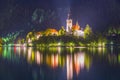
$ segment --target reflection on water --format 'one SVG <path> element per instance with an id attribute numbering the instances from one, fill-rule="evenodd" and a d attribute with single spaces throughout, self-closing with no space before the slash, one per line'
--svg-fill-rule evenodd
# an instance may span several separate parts
<path id="1" fill-rule="evenodd" d="M 108 62 L 106 63 L 110 65 L 115 65 L 120 63 L 120 54 L 113 54 L 113 48 L 112 51 L 108 49 L 107 51 L 106 48 L 74 48 L 70 47 L 64 48 L 66 47 L 61 47 L 53 48 L 55 47 L 47 48 L 39 48 L 25 47 L 0 47 L 0 55 L 3 60 L 7 60 L 12 62 L 16 62 L 17 59 L 17 62 L 21 61 L 21 59 L 25 59 L 26 60 L 28 64 L 32 65 L 36 64 L 34 65 L 40 66 L 44 64 L 45 65 L 54 70 L 58 69 L 59 68 L 65 73 L 66 77 L 67 80 L 72 80 L 75 75 L 78 76 L 80 75 L 82 71 L 90 72 L 89 71 L 92 66 L 92 63 L 97 62 L 102 62 L 104 60 L 104 62 Z"/>

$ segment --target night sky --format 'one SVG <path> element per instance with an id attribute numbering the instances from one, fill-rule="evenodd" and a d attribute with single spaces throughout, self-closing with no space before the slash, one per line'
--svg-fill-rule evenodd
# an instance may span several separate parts
<path id="1" fill-rule="evenodd" d="M 53 28 L 60 29 L 61 26 L 65 26 L 65 21 L 67 17 L 67 14 L 70 8 L 71 14 L 71 18 L 73 19 L 74 25 L 76 21 L 78 21 L 81 27 L 85 29 L 85 25 L 88 24 L 91 26 L 94 31 L 102 31 L 112 26 L 117 27 L 120 25 L 120 0 L 0 0 L 0 35 L 5 34 L 16 31 L 24 30 L 24 32 L 27 32 L 33 30 L 38 30 L 40 31 L 50 27 Z M 46 14 L 43 17 L 39 17 L 40 15 L 38 17 L 36 20 L 33 20 L 33 14 L 35 11 L 36 10 L 43 10 L 43 14 Z M 40 12 L 38 13 L 41 14 Z M 49 13 L 47 14 L 45 13 Z"/>

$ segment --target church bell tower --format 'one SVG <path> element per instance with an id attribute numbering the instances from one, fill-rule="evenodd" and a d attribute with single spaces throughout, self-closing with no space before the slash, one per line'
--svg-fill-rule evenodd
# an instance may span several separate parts
<path id="1" fill-rule="evenodd" d="M 70 17 L 70 11 L 68 14 L 68 17 L 66 21 L 66 32 L 71 32 L 72 30 L 72 19 Z"/>

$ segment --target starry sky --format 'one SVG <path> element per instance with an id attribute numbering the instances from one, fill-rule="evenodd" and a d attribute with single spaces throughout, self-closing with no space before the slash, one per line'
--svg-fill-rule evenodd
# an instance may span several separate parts
<path id="1" fill-rule="evenodd" d="M 73 20 L 73 24 L 75 24 L 77 20 L 78 21 L 81 27 L 85 29 L 85 25 L 88 24 L 91 26 L 94 31 L 102 31 L 112 26 L 116 27 L 120 26 L 120 0 L 0 0 L 0 35 L 5 34 L 6 34 L 9 32 L 19 31 L 20 30 L 24 30 L 24 32 L 28 32 L 32 30 L 45 30 L 45 29 L 50 27 L 53 28 L 60 29 L 61 26 L 65 26 L 65 21 L 67 17 L 67 14 L 69 11 L 70 8 L 71 17 Z M 36 20 L 33 20 L 33 16 L 34 18 L 36 17 L 35 12 L 36 11 L 38 15 L 37 16 Z M 39 14 L 43 14 L 42 16 Z"/>

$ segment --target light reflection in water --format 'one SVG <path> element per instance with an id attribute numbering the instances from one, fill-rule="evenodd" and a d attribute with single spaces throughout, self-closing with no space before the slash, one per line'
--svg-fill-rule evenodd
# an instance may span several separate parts
<path id="1" fill-rule="evenodd" d="M 42 53 L 40 50 L 36 50 L 31 47 L 4 47 L 0 47 L 0 53 L 2 56 L 2 57 L 7 59 L 9 60 L 13 59 L 11 60 L 14 60 L 14 57 L 16 61 L 16 57 L 21 57 L 25 56 L 24 57 L 28 63 L 32 64 L 36 64 L 40 66 L 42 64 L 44 64 L 48 66 L 53 69 L 58 68 L 58 67 L 62 68 L 62 69 L 66 67 L 66 75 L 68 80 L 73 78 L 73 73 L 75 72 L 77 76 L 78 76 L 83 69 L 85 69 L 89 71 L 91 63 L 92 63 L 92 57 L 94 57 L 94 55 L 88 54 L 84 51 L 78 50 L 80 51 L 74 52 L 75 49 L 69 48 L 67 48 L 67 53 L 69 49 L 70 50 L 68 54 L 64 53 L 64 55 L 61 54 L 62 50 L 61 52 L 62 48 L 60 47 L 48 49 L 53 51 L 51 55 L 51 51 L 46 52 L 48 53 L 43 52 L 47 49 L 42 49 Z M 109 61 L 107 62 L 113 63 L 114 61 L 114 64 L 118 62 L 120 63 L 120 55 L 114 55 L 114 56 L 109 54 L 103 54 L 107 56 L 103 56 Z M 94 51 L 99 54 L 103 53 L 105 52 L 105 48 L 100 48 L 102 49 L 97 48 L 93 48 L 93 52 L 90 48 L 89 51 L 92 53 L 94 53 Z M 99 50 L 96 50 L 97 49 Z"/>
<path id="2" fill-rule="evenodd" d="M 58 67 L 58 55 L 52 55 L 51 58 L 51 64 L 53 68 Z"/>
<path id="3" fill-rule="evenodd" d="M 39 51 L 37 51 L 36 54 L 35 59 L 37 60 L 35 60 L 38 65 L 42 64 L 41 63 L 41 56 Z"/>
<path id="4" fill-rule="evenodd" d="M 7 47 L 4 47 L 3 53 L 3 57 L 6 57 L 7 53 Z"/>
<path id="5" fill-rule="evenodd" d="M 76 74 L 78 75 L 80 71 L 80 67 L 82 70 L 84 68 L 85 56 L 83 53 L 78 53 L 80 54 L 75 54 L 74 56 L 75 68 Z"/>
<path id="6" fill-rule="evenodd" d="M 28 62 L 32 63 L 31 62 L 32 51 L 32 47 L 29 47 L 28 50 L 27 58 Z"/>
<path id="7" fill-rule="evenodd" d="M 89 47 L 88 50 L 94 54 L 96 54 L 96 53 L 100 55 L 104 55 L 106 52 L 106 48 L 104 47 Z"/>
<path id="8" fill-rule="evenodd" d="M 75 71 L 78 76 L 80 72 L 80 70 L 84 69 L 85 63 L 85 54 L 80 52 L 79 53 L 72 55 L 74 56 L 70 55 L 67 55 L 66 61 L 67 69 L 67 80 L 71 80 L 73 77 L 73 71 Z"/>
<path id="9" fill-rule="evenodd" d="M 58 52 L 60 55 L 61 51 L 61 47 L 58 47 Z"/>
<path id="10" fill-rule="evenodd" d="M 112 55 L 113 53 L 113 45 L 111 45 L 110 48 Z"/>
<path id="11" fill-rule="evenodd" d="M 27 49 L 26 47 L 23 47 L 23 51 L 24 57 L 25 57 Z"/>
<path id="12" fill-rule="evenodd" d="M 19 54 L 20 56 L 21 52 L 21 48 L 20 47 L 16 47 L 16 51 L 18 55 Z"/>
<path id="13" fill-rule="evenodd" d="M 67 80 L 71 80 L 73 76 L 73 65 L 72 60 L 73 62 L 72 57 L 70 54 L 69 56 L 67 56 L 66 64 L 67 66 Z"/>

